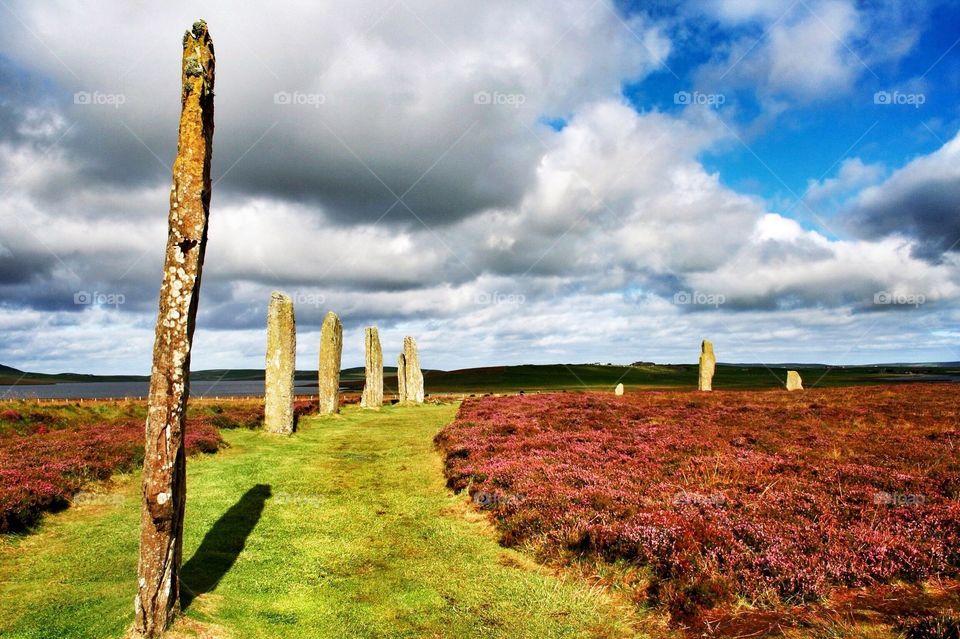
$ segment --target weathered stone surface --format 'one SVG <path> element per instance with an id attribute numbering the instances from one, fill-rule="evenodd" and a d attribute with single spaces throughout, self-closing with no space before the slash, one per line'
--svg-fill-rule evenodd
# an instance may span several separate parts
<path id="1" fill-rule="evenodd" d="M 420 367 L 420 363 L 418 351 L 415 339 L 410 336 L 404 337 L 404 346 L 402 355 L 405 373 L 403 385 L 404 391 L 400 398 L 400 402 L 417 403 L 423 403 L 424 399 L 424 384 L 423 375 Z"/>
<path id="2" fill-rule="evenodd" d="M 398 357 L 397 375 L 398 391 L 398 401 L 403 402 L 405 401 L 406 393 L 406 359 L 404 353 L 401 352 Z"/>
<path id="3" fill-rule="evenodd" d="M 701 391 L 712 391 L 712 379 L 714 375 L 716 362 L 712 343 L 708 340 L 702 340 L 701 354 L 699 360 L 699 374 L 698 389 Z"/>
<path id="4" fill-rule="evenodd" d="M 318 375 L 319 415 L 329 415 L 339 412 L 339 392 L 343 337 L 341 321 L 337 315 L 331 311 L 326 314 L 321 328 Z"/>
<path id="5" fill-rule="evenodd" d="M 296 343 L 296 330 L 293 301 L 290 297 L 278 292 L 273 292 L 269 303 L 267 323 L 267 340 L 265 378 L 265 409 L 264 428 L 269 432 L 288 434 L 294 432 L 294 386 Z"/>
<path id="6" fill-rule="evenodd" d="M 179 611 L 180 577 L 186 485 L 184 442 L 184 424 L 189 393 L 190 358 L 207 237 L 211 188 L 210 167 L 212 148 L 215 62 L 212 42 L 205 22 L 198 21 L 184 34 L 181 73 L 181 109 L 177 154 L 173 166 L 167 241 L 156 328 L 146 424 L 138 569 L 138 588 L 135 600 L 135 619 L 129 634 L 133 637 L 152 639 L 159 636 L 168 628 Z"/>
<path id="7" fill-rule="evenodd" d="M 787 372 L 786 388 L 788 391 L 799 390 L 803 390 L 802 380 L 798 372 L 792 370 Z"/>
<path id="8" fill-rule="evenodd" d="M 615 388 L 615 395 L 620 396 L 624 395 L 624 387 L 622 383 L 618 383 L 616 387 Z"/>
<path id="9" fill-rule="evenodd" d="M 383 402 L 383 366 L 382 351 L 377 327 L 367 327 L 365 331 L 365 384 L 361 399 L 361 407 L 379 410 Z"/>

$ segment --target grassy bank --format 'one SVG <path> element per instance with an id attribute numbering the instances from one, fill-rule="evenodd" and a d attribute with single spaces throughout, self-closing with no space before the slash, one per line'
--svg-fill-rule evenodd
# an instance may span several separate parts
<path id="1" fill-rule="evenodd" d="M 223 431 L 230 448 L 215 457 L 190 459 L 183 581 L 190 590 L 186 618 L 178 628 L 185 636 L 254 637 L 630 637 L 631 609 L 584 585 L 551 576 L 518 553 L 501 548 L 487 522 L 444 487 L 440 458 L 432 447 L 432 436 L 455 416 L 455 404 L 387 408 L 374 414 L 348 406 L 341 417 L 302 419 L 300 432 L 289 439 L 246 430 Z M 138 477 L 121 478 L 118 490 L 47 518 L 35 534 L 0 539 L 0 635 L 19 639 L 43 637 L 121 637 L 131 618 L 137 550 Z"/>

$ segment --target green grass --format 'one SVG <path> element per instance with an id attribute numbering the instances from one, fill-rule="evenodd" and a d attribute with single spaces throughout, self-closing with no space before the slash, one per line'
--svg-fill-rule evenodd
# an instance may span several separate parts
<path id="1" fill-rule="evenodd" d="M 455 416 L 455 404 L 385 408 L 377 414 L 347 406 L 341 417 L 304 419 L 299 434 L 286 438 L 245 430 L 223 431 L 230 448 L 214 456 L 189 460 L 183 582 L 197 592 L 178 628 L 188 636 L 341 638 L 346 637 L 632 637 L 633 608 L 579 582 L 551 575 L 521 554 L 500 547 L 487 520 L 471 510 L 464 497 L 451 495 L 442 482 L 441 461 L 432 446 L 432 436 Z M 131 620 L 136 571 L 139 479 L 130 475 L 100 504 L 88 503 L 48 517 L 34 534 L 0 539 L 0 637 L 21 639 L 47 637 L 121 637 Z"/>

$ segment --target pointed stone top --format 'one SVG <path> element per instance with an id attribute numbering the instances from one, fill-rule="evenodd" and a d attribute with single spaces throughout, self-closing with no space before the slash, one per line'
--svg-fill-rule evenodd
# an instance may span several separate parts
<path id="1" fill-rule="evenodd" d="M 702 353 L 707 354 L 713 354 L 713 346 L 712 341 L 704 339 L 702 342 Z"/>
<path id="2" fill-rule="evenodd" d="M 271 300 L 281 301 L 286 302 L 291 301 L 289 296 L 281 292 L 277 291 L 273 291 L 271 294 Z"/>
<path id="3" fill-rule="evenodd" d="M 186 47 L 189 43 L 194 42 L 198 43 L 203 41 L 210 42 L 209 33 L 207 23 L 202 18 L 193 23 L 191 29 L 185 30 L 183 37 L 183 45 Z"/>
<path id="4" fill-rule="evenodd" d="M 324 318 L 324 322 L 333 321 L 339 321 L 339 317 L 336 313 L 332 311 L 328 311 L 325 316 Z"/>

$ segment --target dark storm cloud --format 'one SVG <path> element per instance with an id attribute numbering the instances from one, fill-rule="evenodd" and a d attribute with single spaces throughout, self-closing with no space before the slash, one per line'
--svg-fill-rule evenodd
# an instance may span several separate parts
<path id="1" fill-rule="evenodd" d="M 44 80 L 37 74 L 29 72 L 19 67 L 5 56 L 0 53 L 0 140 L 19 142 L 27 138 L 21 128 L 29 110 L 46 105 L 54 105 L 57 101 L 50 95 L 54 88 L 52 83 Z"/>
<path id="2" fill-rule="evenodd" d="M 113 306 L 122 312 L 135 314 L 156 309 L 157 303 L 160 273 L 159 260 L 155 256 L 139 258 L 134 252 L 116 255 L 100 255 L 91 260 L 88 256 L 66 253 L 60 255 L 41 246 L 0 251 L 0 299 L 6 306 L 46 311 L 78 312 L 91 305 Z M 154 269 L 147 266 L 154 263 L 158 264 Z"/>
<path id="3" fill-rule="evenodd" d="M 25 254 L 19 252 L 15 253 L 4 247 L 0 247 L 0 287 L 11 287 L 45 280 L 50 277 L 52 271 L 56 265 L 56 258 L 50 254 L 31 253 Z"/>
<path id="4" fill-rule="evenodd" d="M 895 234 L 904 235 L 918 240 L 912 252 L 918 257 L 932 261 L 939 260 L 945 252 L 960 253 L 960 178 L 952 177 L 932 177 L 915 181 L 905 187 L 883 191 L 883 198 L 872 199 L 870 203 L 857 205 L 847 214 L 846 223 L 856 233 L 864 237 L 873 239 Z"/>

